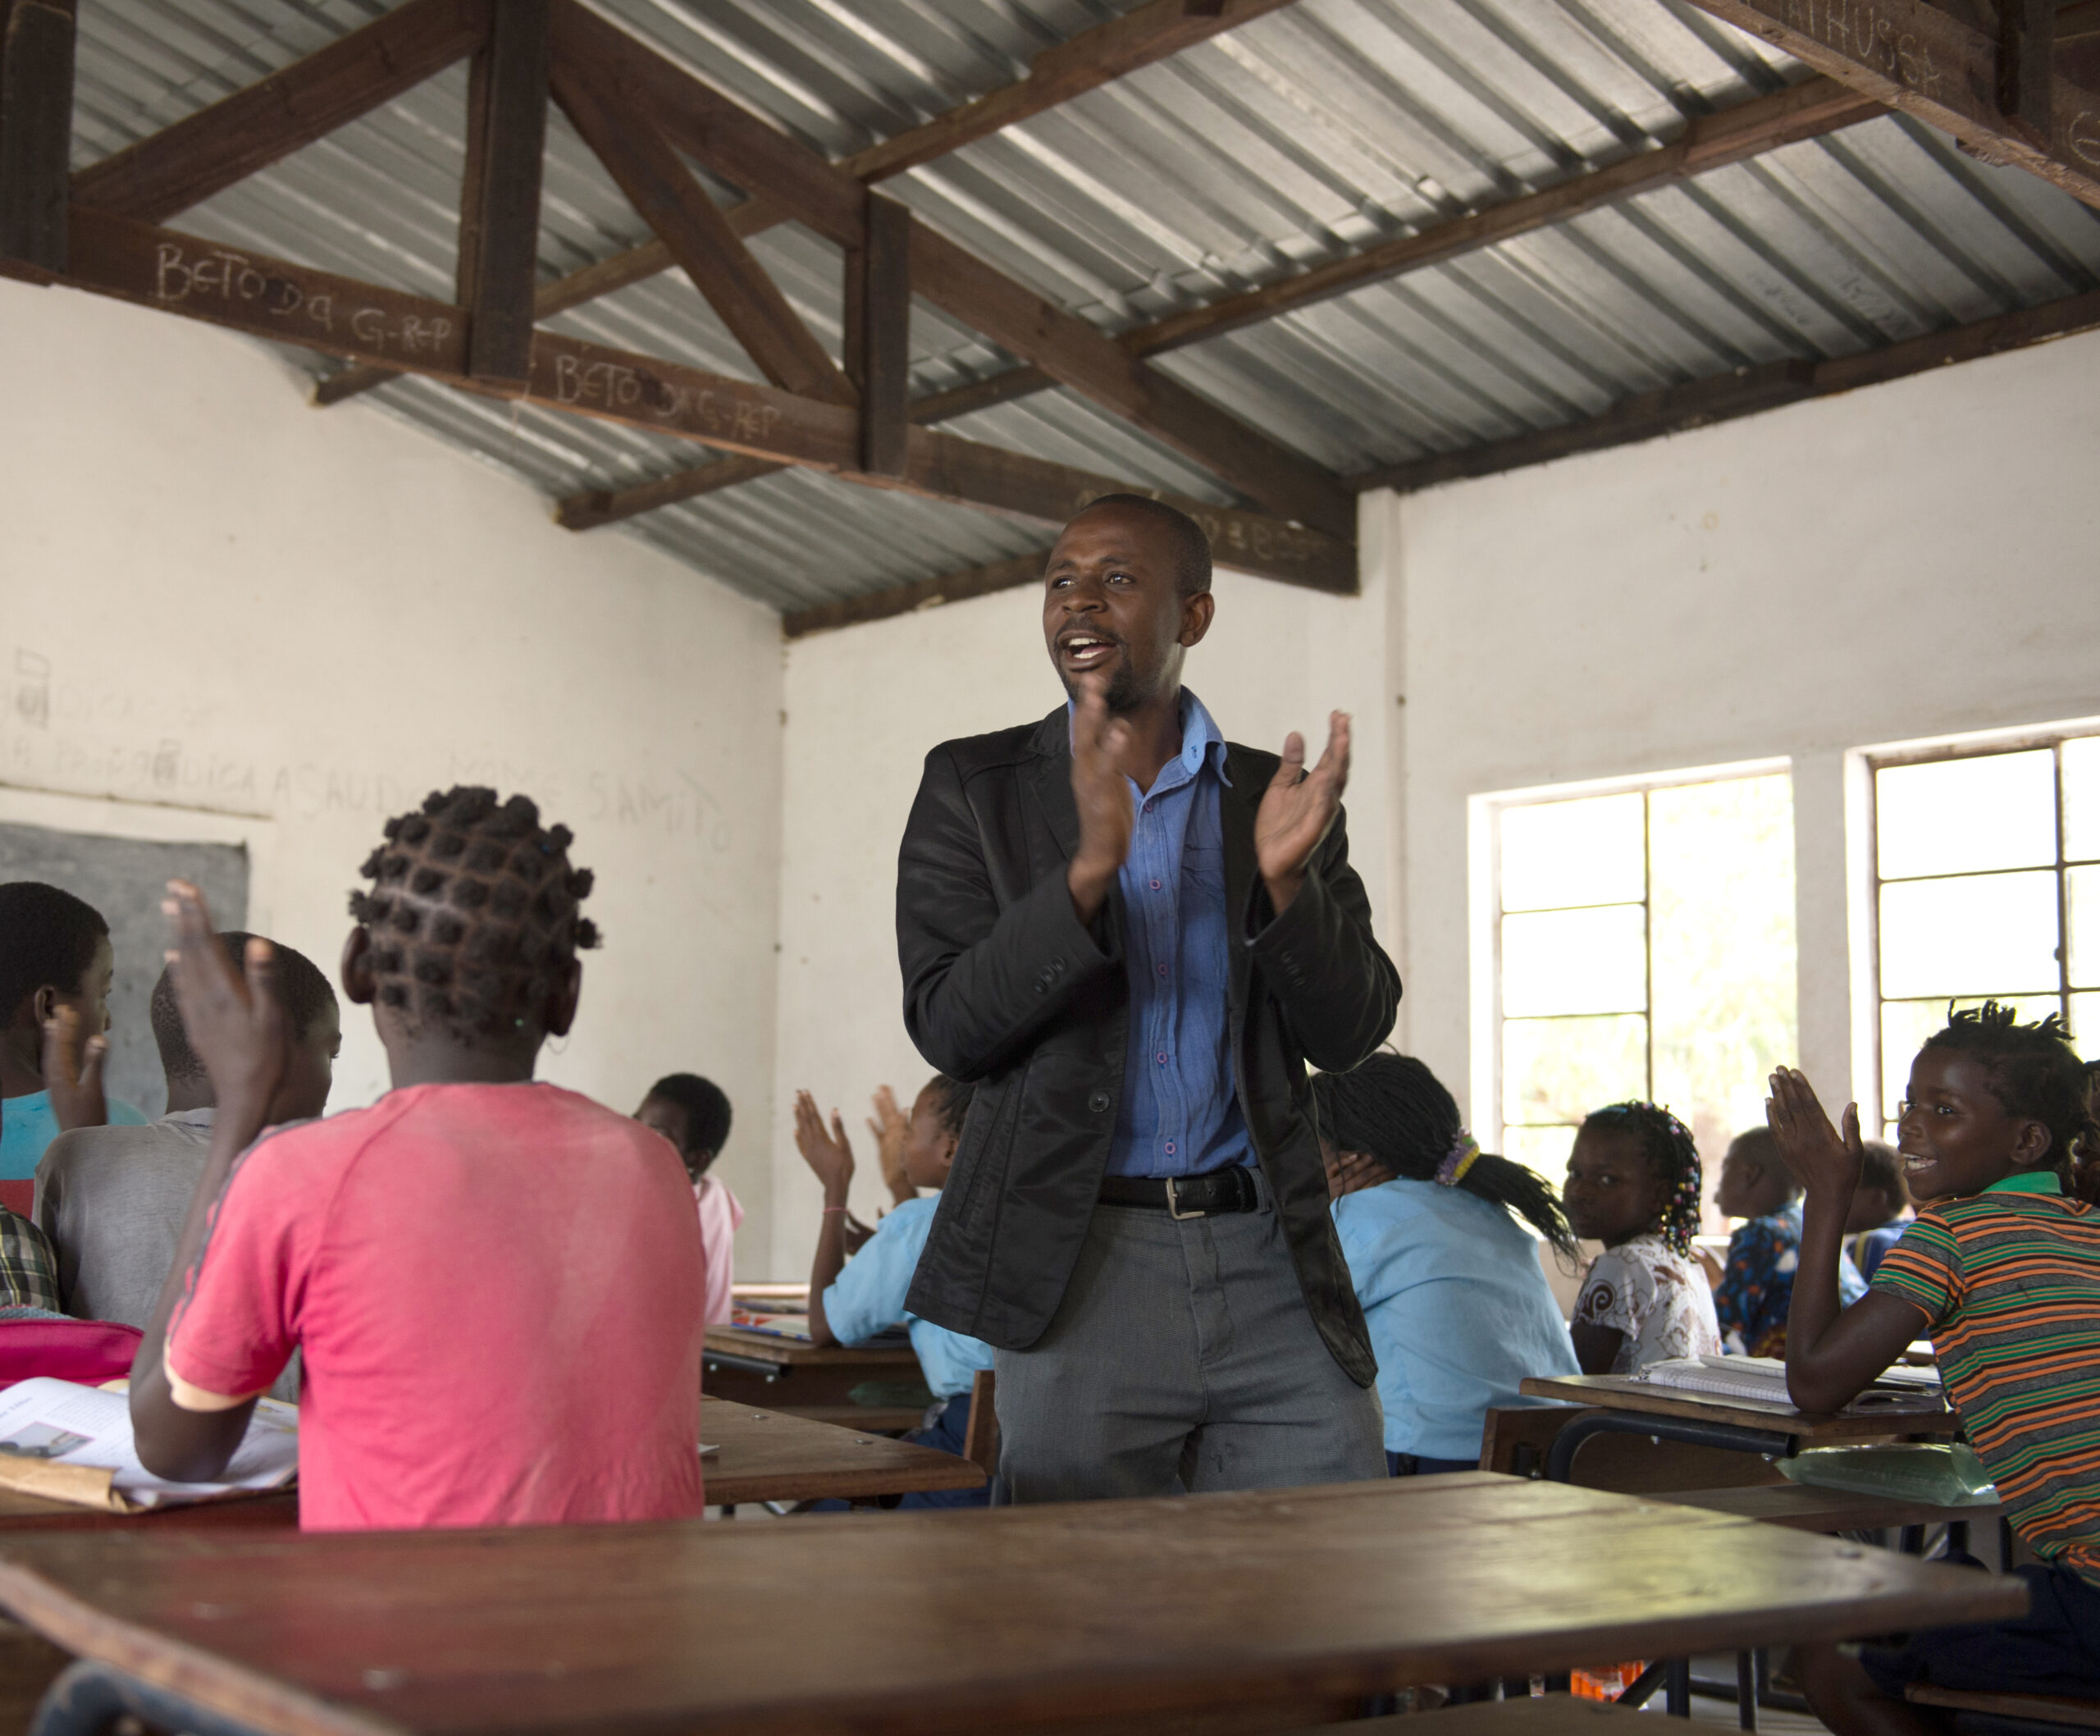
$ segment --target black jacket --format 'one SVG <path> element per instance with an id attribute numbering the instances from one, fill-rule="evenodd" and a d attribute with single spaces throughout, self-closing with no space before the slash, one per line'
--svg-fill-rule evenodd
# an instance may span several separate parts
<path id="1" fill-rule="evenodd" d="M 1119 892 L 1090 929 L 1076 917 L 1065 873 L 1079 840 L 1066 709 L 1038 724 L 941 745 L 929 754 L 900 852 L 897 914 L 906 1024 L 921 1054 L 942 1072 L 977 1085 L 953 1168 L 908 1297 L 911 1312 L 1000 1348 L 1026 1349 L 1051 1323 L 1077 1259 L 1111 1152 L 1125 1053 L 1128 1001 Z M 1239 1108 L 1275 1195 L 1308 1309 L 1338 1364 L 1362 1386 L 1372 1383 L 1376 1364 L 1331 1214 L 1305 1065 L 1347 1071 L 1372 1054 L 1391 1030 L 1401 989 L 1395 967 L 1371 936 L 1368 902 L 1338 818 L 1289 910 L 1277 918 L 1255 866 L 1253 818 L 1279 763 L 1276 756 L 1229 744 L 1221 804 L 1228 912 L 1254 940 L 1233 945 L 1230 1027 Z"/>

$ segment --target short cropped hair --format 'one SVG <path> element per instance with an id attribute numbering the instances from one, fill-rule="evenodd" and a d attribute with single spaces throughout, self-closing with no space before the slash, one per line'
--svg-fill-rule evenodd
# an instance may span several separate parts
<path id="1" fill-rule="evenodd" d="M 304 955 L 290 948 L 274 942 L 276 989 L 285 1007 L 294 1044 L 304 1041 L 325 1009 L 337 1004 L 334 991 L 326 975 Z M 171 1081 L 205 1077 L 207 1069 L 190 1046 L 180 1015 L 172 966 L 164 968 L 152 990 L 149 1008 L 150 1022 L 165 1076 Z M 246 944 L 253 936 L 242 931 L 222 931 L 215 937 L 237 971 L 244 966 Z"/>
<path id="2" fill-rule="evenodd" d="M 18 881 L 0 884 L 0 1025 L 11 1022 L 27 999 L 48 984 L 67 994 L 78 992 L 99 943 L 109 934 L 108 923 L 94 907 L 56 886 L 38 881 Z"/>
<path id="3" fill-rule="evenodd" d="M 1100 508 L 1111 506 L 1139 511 L 1152 517 L 1167 529 L 1172 544 L 1178 592 L 1185 597 L 1211 591 L 1212 581 L 1212 554 L 1207 534 L 1192 517 L 1173 506 L 1150 496 L 1129 492 L 1115 492 L 1099 496 L 1088 502 L 1074 519 Z"/>
<path id="4" fill-rule="evenodd" d="M 1801 1192 L 1801 1186 L 1787 1162 L 1775 1135 L 1769 1126 L 1752 1126 L 1739 1134 L 1731 1141 L 1730 1150 L 1742 1150 L 1769 1170 L 1775 1171 L 1793 1192 Z"/>
<path id="5" fill-rule="evenodd" d="M 682 1156 L 701 1151 L 717 1155 L 726 1144 L 733 1122 L 732 1107 L 725 1094 L 713 1082 L 700 1076 L 681 1072 L 663 1076 L 651 1087 L 647 1094 L 679 1105 L 685 1115 L 685 1139 Z"/>
<path id="6" fill-rule="evenodd" d="M 1900 1155 L 1895 1148 L 1881 1140 L 1862 1140 L 1863 1162 L 1859 1188 L 1879 1190 L 1899 1208 L 1911 1203 Z"/>

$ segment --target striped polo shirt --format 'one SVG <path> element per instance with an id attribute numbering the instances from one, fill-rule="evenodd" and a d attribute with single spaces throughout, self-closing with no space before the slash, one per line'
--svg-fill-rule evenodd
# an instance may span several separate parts
<path id="1" fill-rule="evenodd" d="M 1923 1209 L 1878 1267 L 1872 1285 L 1924 1310 L 1947 1390 L 1971 1444 L 1993 1479 L 2010 1521 L 2039 1559 L 2061 1562 L 2089 1583 L 2100 1586 L 2100 1212 L 2064 1196 L 2053 1172 L 2011 1176 L 1974 1195 L 1936 1203 Z"/>

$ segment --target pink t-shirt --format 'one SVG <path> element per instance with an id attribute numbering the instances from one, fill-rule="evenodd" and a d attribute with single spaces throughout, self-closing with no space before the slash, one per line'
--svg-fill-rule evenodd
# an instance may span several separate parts
<path id="1" fill-rule="evenodd" d="M 424 1085 L 391 1091 L 372 1107 L 267 1135 L 241 1158 L 214 1213 L 204 1253 L 171 1319 L 166 1353 L 170 1370 L 210 1392 L 242 1396 L 267 1388 L 296 1346 L 304 1353 L 300 1426 L 301 1526 L 309 1529 L 386 1528 L 651 1519 L 700 1515 L 704 1501 L 697 1441 L 704 1298 L 702 1258 L 687 1180 L 669 1144 L 649 1130 L 578 1094 L 544 1084 Z"/>
<path id="2" fill-rule="evenodd" d="M 705 1322 L 709 1324 L 727 1323 L 732 1319 L 733 1280 L 733 1235 L 744 1218 L 744 1210 L 726 1184 L 705 1175 L 693 1186 L 705 1261 Z"/>

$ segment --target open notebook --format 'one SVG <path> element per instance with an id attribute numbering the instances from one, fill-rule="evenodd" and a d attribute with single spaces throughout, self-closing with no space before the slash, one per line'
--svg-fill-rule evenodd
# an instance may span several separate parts
<path id="1" fill-rule="evenodd" d="M 1636 1377 L 1655 1386 L 1792 1407 L 1784 1362 L 1778 1359 L 1707 1354 L 1698 1357 L 1666 1359 L 1650 1364 Z M 1891 1368 L 1847 1409 L 1848 1412 L 1867 1410 L 1918 1397 L 1939 1397 L 1941 1390 L 1938 1370 L 1898 1365 Z"/>
<path id="2" fill-rule="evenodd" d="M 150 1474 L 136 1457 L 126 1393 L 39 1376 L 0 1391 L 0 1488 L 122 1514 L 285 1487 L 295 1477 L 298 1457 L 297 1409 L 267 1397 L 258 1401 L 243 1441 L 222 1480 L 208 1483 L 172 1482 Z"/>

